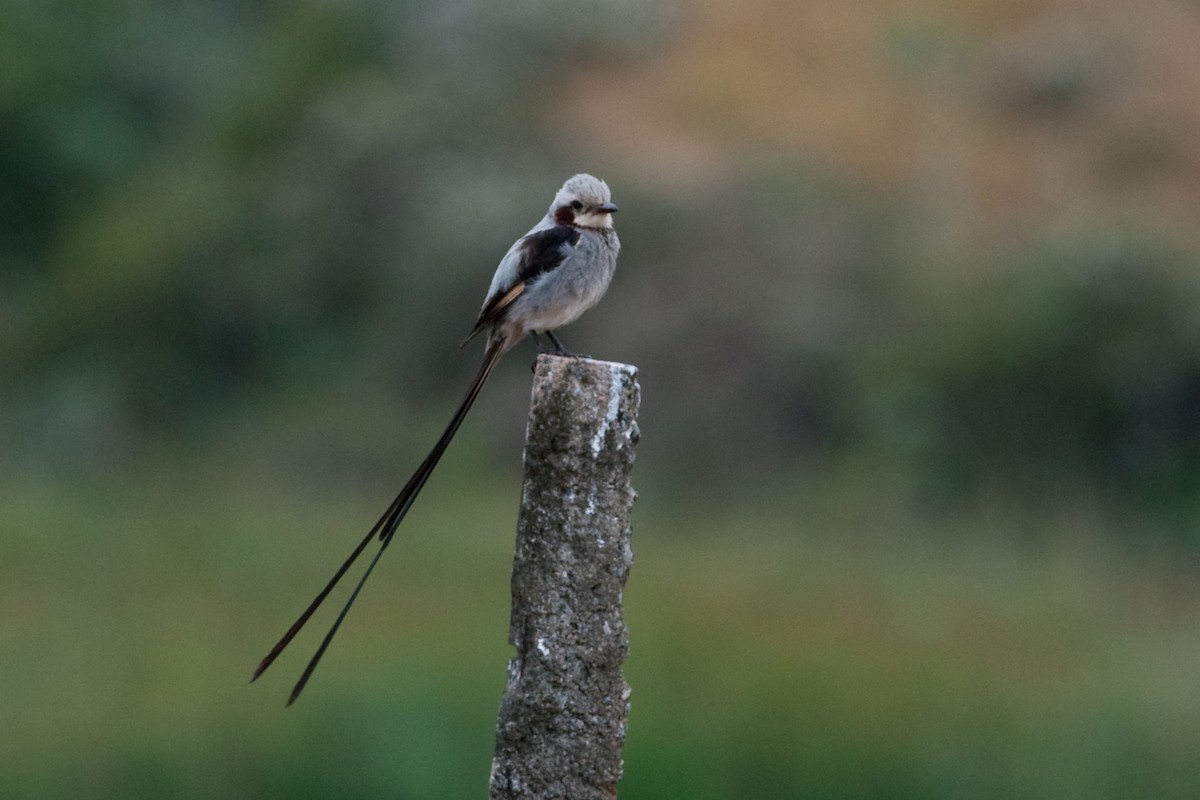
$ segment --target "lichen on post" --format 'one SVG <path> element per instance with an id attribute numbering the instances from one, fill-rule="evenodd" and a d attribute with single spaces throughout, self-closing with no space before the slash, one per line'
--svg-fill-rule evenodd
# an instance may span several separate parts
<path id="1" fill-rule="evenodd" d="M 510 641 L 517 651 L 509 664 L 507 685 L 497 721 L 497 740 L 490 781 L 491 800 L 519 798 L 613 798 L 622 772 L 621 752 L 628 718 L 630 690 L 620 671 L 629 647 L 622 611 L 622 593 L 632 561 L 630 514 L 635 495 L 631 484 L 640 394 L 634 366 L 587 359 L 542 355 L 537 364 L 524 454 L 524 478 L 514 557 Z"/>

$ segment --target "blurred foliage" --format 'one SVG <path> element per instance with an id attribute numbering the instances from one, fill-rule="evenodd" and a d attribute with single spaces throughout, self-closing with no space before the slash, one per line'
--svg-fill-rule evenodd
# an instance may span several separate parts
<path id="1" fill-rule="evenodd" d="M 86 7 L 96 20 L 77 19 L 63 31 L 55 8 L 14 6 L 26 47 L 7 51 L 5 73 L 25 76 L 11 81 L 0 108 L 3 121 L 4 346 L 0 375 L 25 389 L 25 407 L 42 407 L 75 390 L 96 400 L 96 427 L 174 427 L 249 387 L 306 380 L 310 369 L 397 359 L 395 342 L 418 338 L 452 309 L 463 312 L 477 304 L 479 266 L 496 261 L 499 237 L 511 237 L 510 211 L 540 212 L 547 189 L 562 179 L 555 163 L 532 154 L 555 148 L 528 119 L 552 88 L 544 74 L 593 48 L 597 37 L 630 38 L 644 14 L 588 4 L 596 26 L 578 25 L 534 3 L 515 13 L 482 3 L 434 5 L 363 2 L 336 6 L 320 3 Z M 429 364 L 404 370 L 408 387 L 437 379 Z M 536 206 L 513 208 L 529 187 L 538 187 Z M 56 40 L 53 49 L 30 46 Z"/>
<path id="2" fill-rule="evenodd" d="M 1117 508 L 1133 505 L 1180 515 L 1194 544 L 1194 530 L 1186 521 L 1194 507 L 1200 482 L 1200 286 L 1193 258 L 1137 238 L 1099 230 L 1084 241 L 1043 246 L 998 268 L 964 303 L 918 309 L 924 319 L 908 321 L 915 336 L 883 343 L 853 392 L 861 400 L 864 442 L 894 453 L 922 486 L 917 490 L 925 499 L 960 504 L 982 495 L 1049 508 L 1090 496 Z"/>
<path id="3" fill-rule="evenodd" d="M 1200 505 L 1200 264 L 1186 192 L 1157 183 L 1162 173 L 1190 174 L 1185 98 L 1145 100 L 1116 77 L 1137 76 L 1111 40 L 1052 13 L 1021 28 L 1011 21 L 1036 7 L 848 18 L 840 5 L 559 2 L 93 2 L 0 5 L 0 586 L 0 796 L 243 797 L 478 796 L 485 783 L 506 656 L 508 554 L 531 350 L 509 357 L 410 518 L 409 529 L 300 707 L 281 712 L 294 653 L 252 690 L 241 681 L 362 523 L 394 492 L 460 392 L 478 352 L 457 352 L 498 258 L 573 171 L 595 171 L 613 184 L 625 254 L 608 299 L 564 335 L 575 349 L 639 365 L 643 387 L 635 566 L 628 593 L 634 700 L 621 797 L 1195 797 L 1198 783 L 1196 512 Z M 986 44 L 963 32 L 956 15 L 994 17 L 1015 30 Z M 1178 36 L 1139 56 L 1166 71 Z M 1146 29 L 1160 32 L 1173 18 L 1146 12 Z"/>
<path id="4" fill-rule="evenodd" d="M 569 131 L 541 121 L 563 85 L 553 79 L 581 60 L 630 60 L 664 41 L 670 17 L 661 7 L 577 2 L 570 18 L 536 3 L 509 10 L 473 3 L 434 6 L 363 1 L 351 4 L 87 5 L 64 26 L 50 7 L 13 6 L 0 109 L 0 223 L 3 227 L 0 379 L 6 386 L 2 432 L 19 460 L 106 459 L 146 434 L 202 434 L 261 392 L 284 399 L 301 387 L 349 385 L 409 401 L 453 395 L 463 372 L 443 366 L 506 242 L 540 212 L 550 189 L 578 162 Z M 847 453 L 912 476 L 918 501 L 971 502 L 980 490 L 1006 491 L 1019 504 L 1066 490 L 1156 507 L 1191 508 L 1196 492 L 1195 253 L 1144 237 L 1094 230 L 1039 246 L 1022 241 L 991 256 L 979 283 L 939 284 L 942 274 L 913 268 L 929 251 L 912 237 L 929 209 L 871 195 L 831 176 L 767 153 L 743 158 L 718 191 L 681 192 L 617 174 L 627 255 L 603 328 L 608 353 L 642 365 L 650 397 L 647 445 L 667 484 L 735 488 L 758 470 L 818 469 Z M 949 35 L 943 29 L 932 46 L 909 41 L 903 52 L 941 52 Z"/>

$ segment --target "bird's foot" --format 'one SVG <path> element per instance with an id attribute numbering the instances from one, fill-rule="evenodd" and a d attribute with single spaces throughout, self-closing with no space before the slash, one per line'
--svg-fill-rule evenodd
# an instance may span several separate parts
<path id="1" fill-rule="evenodd" d="M 552 331 L 542 331 L 551 342 L 550 346 L 545 345 L 537 332 L 531 331 L 530 335 L 534 340 L 537 351 L 537 356 L 548 354 L 577 359 L 591 359 L 590 355 L 576 353 L 565 348 Z M 536 371 L 537 358 L 536 357 L 530 369 Z"/>

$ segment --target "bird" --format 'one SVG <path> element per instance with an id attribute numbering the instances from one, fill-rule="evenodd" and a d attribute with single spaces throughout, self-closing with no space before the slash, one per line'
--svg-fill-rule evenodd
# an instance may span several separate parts
<path id="1" fill-rule="evenodd" d="M 510 247 L 498 265 L 477 318 L 460 347 L 486 331 L 486 345 L 483 361 L 443 433 L 389 506 L 316 597 L 257 666 L 250 681 L 256 681 L 280 655 L 372 541 L 379 539 L 378 549 L 291 692 L 286 705 L 291 706 L 300 695 L 399 526 L 447 448 L 500 358 L 528 334 L 542 353 L 541 333 L 547 335 L 556 354 L 571 356 L 553 331 L 570 323 L 604 297 L 615 271 L 620 244 L 612 219 L 617 210 L 606 182 L 583 172 L 568 179 L 557 192 L 544 217 Z"/>

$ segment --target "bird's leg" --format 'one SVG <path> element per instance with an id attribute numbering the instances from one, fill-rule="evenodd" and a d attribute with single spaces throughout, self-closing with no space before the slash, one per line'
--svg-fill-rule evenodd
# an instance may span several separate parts
<path id="1" fill-rule="evenodd" d="M 538 358 L 541 354 L 551 352 L 549 348 L 545 346 L 537 331 L 530 330 L 529 333 L 535 344 L 535 359 L 531 366 L 531 371 L 536 372 L 537 362 Z"/>
<path id="2" fill-rule="evenodd" d="M 552 347 L 545 346 L 537 331 L 529 331 L 530 335 L 534 340 L 538 356 L 545 354 L 553 354 L 565 357 L 574 358 L 586 358 L 588 357 L 573 352 L 566 349 L 562 343 L 552 331 L 547 330 L 540 332 L 550 339 Z M 536 370 L 536 366 L 537 360 L 535 356 L 535 361 L 530 369 Z"/>
<path id="3" fill-rule="evenodd" d="M 548 330 L 544 332 L 551 340 L 555 348 L 556 354 L 567 357 L 578 358 L 585 358 L 586 356 L 567 350 L 555 334 L 551 331 Z"/>

